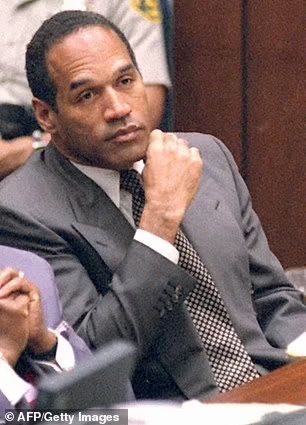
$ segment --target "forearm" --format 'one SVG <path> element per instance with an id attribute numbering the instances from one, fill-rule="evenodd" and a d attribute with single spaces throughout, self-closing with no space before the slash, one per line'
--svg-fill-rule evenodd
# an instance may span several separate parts
<path id="1" fill-rule="evenodd" d="M 126 256 L 114 275 L 110 286 L 110 290 L 103 298 L 101 294 L 82 322 L 79 328 L 79 333 L 90 345 L 97 347 L 116 338 L 123 338 L 131 341 L 143 352 L 147 351 L 155 339 L 165 320 L 171 320 L 171 313 L 165 307 L 165 302 L 172 303 L 173 309 L 182 308 L 183 301 L 194 285 L 194 280 L 180 268 L 160 255 L 135 240 L 131 245 Z M 175 293 L 179 294 L 177 300 L 173 301 Z"/>
<path id="2" fill-rule="evenodd" d="M 56 345 L 57 343 L 57 338 L 55 334 L 51 331 L 47 329 L 45 331 L 40 334 L 36 336 L 35 340 L 32 340 L 30 345 L 28 345 L 28 349 L 36 355 L 43 355 L 44 353 L 48 353 L 52 351 Z"/>
<path id="3" fill-rule="evenodd" d="M 35 351 L 28 352 L 29 356 L 38 363 L 41 362 L 46 363 L 57 372 L 61 372 L 63 371 L 72 369 L 75 365 L 75 358 L 74 349 L 68 338 L 67 339 L 64 331 L 63 335 L 60 330 L 61 325 L 66 326 L 65 322 L 62 322 L 56 330 L 52 330 L 48 331 L 55 337 L 56 342 L 49 352 L 45 351 L 41 353 L 33 352 Z"/>
<path id="4" fill-rule="evenodd" d="M 15 140 L 17 141 L 6 142 L 0 139 L 0 180 L 5 177 L 20 166 L 29 158 L 33 151 L 32 142 L 33 141 L 31 137 L 24 137 Z"/>

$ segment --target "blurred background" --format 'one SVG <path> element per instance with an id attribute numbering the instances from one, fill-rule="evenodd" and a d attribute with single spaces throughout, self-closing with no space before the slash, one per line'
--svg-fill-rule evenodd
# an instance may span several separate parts
<path id="1" fill-rule="evenodd" d="M 304 0 L 230 0 L 177 0 L 173 2 L 165 1 L 174 7 L 172 34 L 172 75 L 174 84 L 173 95 L 173 126 L 176 131 L 196 131 L 213 134 L 222 140 L 232 152 L 251 192 L 254 207 L 261 220 L 272 249 L 285 267 L 306 266 L 306 144 L 305 140 L 306 96 L 305 84 L 306 68 L 305 48 L 306 44 L 305 31 L 306 4 Z"/>

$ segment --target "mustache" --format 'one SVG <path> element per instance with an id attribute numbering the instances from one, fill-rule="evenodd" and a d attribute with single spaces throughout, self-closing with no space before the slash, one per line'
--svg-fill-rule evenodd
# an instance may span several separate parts
<path id="1" fill-rule="evenodd" d="M 105 135 L 104 140 L 109 140 L 115 137 L 119 134 L 123 133 L 127 133 L 131 131 L 142 130 L 146 128 L 145 124 L 142 122 L 136 119 L 132 118 L 125 118 L 121 120 L 116 122 L 109 125 L 110 128 L 106 131 Z"/>

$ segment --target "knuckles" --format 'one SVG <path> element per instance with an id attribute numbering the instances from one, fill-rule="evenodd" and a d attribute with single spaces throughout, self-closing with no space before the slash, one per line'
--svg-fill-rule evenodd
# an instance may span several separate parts
<path id="1" fill-rule="evenodd" d="M 156 169 L 160 174 L 162 170 L 167 170 L 168 177 L 172 173 L 176 173 L 177 177 L 187 175 L 195 182 L 200 179 L 204 168 L 204 164 L 199 149 L 195 147 L 190 147 L 188 141 L 178 137 L 173 133 L 164 133 L 159 130 L 153 130 L 151 134 L 147 154 L 147 161 L 145 169 L 145 176 L 150 169 L 150 173 L 155 171 Z"/>

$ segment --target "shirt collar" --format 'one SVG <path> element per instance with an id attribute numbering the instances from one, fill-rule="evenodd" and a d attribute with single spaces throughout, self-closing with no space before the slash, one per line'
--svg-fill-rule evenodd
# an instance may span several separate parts
<path id="1" fill-rule="evenodd" d="M 95 182 L 108 196 L 119 209 L 120 203 L 120 173 L 115 170 L 107 169 L 79 164 L 71 161 L 71 163 L 89 178 Z M 132 168 L 139 172 L 141 174 L 143 170 L 144 166 L 143 160 L 135 162 Z"/>

